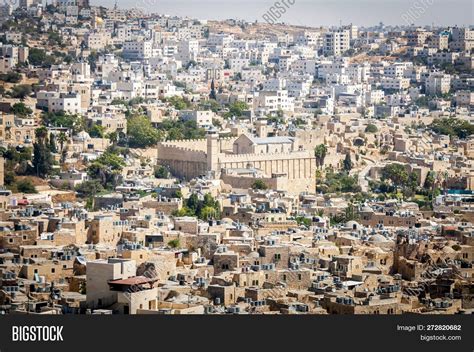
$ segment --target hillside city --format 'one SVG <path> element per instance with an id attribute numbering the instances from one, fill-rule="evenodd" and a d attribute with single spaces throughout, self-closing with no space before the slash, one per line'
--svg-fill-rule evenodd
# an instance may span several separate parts
<path id="1" fill-rule="evenodd" d="M 367 28 L 351 24 L 318 28 L 237 20 L 213 21 L 144 13 L 138 10 L 91 6 L 87 0 L 58 0 L 47 6 L 36 0 L 21 0 L 16 8 L 6 2 L 0 8 L 0 314 L 472 314 L 474 310 L 474 74 L 474 28 L 378 24 Z"/>

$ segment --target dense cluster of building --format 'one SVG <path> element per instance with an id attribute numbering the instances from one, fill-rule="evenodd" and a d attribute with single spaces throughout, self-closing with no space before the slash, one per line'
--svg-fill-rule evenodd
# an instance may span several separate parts
<path id="1" fill-rule="evenodd" d="M 0 153 L 0 314 L 398 314 L 407 313 L 434 314 L 472 313 L 474 308 L 474 182 L 473 71 L 474 28 L 397 27 L 380 25 L 366 29 L 351 25 L 329 28 L 308 28 L 237 21 L 211 21 L 146 14 L 133 10 L 89 6 L 88 1 L 60 0 L 46 7 L 34 0 L 21 0 L 18 8 L 0 4 L 1 33 L 0 56 Z"/>

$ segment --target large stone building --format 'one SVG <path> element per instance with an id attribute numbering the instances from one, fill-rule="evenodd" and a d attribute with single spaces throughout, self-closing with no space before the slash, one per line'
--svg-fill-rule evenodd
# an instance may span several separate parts
<path id="1" fill-rule="evenodd" d="M 257 179 L 261 179 L 270 186 L 293 193 L 307 192 L 315 190 L 315 180 L 314 175 L 316 168 L 313 152 L 300 147 L 295 138 L 291 137 L 254 137 L 243 133 L 237 138 L 220 138 L 216 135 L 209 135 L 207 140 L 185 141 L 176 141 L 161 143 L 158 147 L 158 162 L 168 167 L 177 176 L 188 180 L 197 176 L 211 174 L 217 178 L 223 179 L 234 188 L 249 188 Z M 225 177 L 230 174 L 236 174 L 240 177 Z M 240 172 L 252 170 L 255 172 Z"/>

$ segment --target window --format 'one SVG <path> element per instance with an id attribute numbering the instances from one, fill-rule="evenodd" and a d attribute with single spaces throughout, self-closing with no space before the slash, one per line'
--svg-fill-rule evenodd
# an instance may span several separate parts
<path id="1" fill-rule="evenodd" d="M 55 268 L 51 268 L 51 273 L 55 273 Z"/>

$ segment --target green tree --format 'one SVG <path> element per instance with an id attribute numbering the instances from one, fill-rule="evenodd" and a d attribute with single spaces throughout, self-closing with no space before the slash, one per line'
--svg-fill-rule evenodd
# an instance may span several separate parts
<path id="1" fill-rule="evenodd" d="M 35 187 L 32 182 L 28 179 L 24 179 L 22 180 L 17 182 L 16 185 L 18 192 L 30 194 L 35 193 L 37 193 L 37 191 Z"/>
<path id="2" fill-rule="evenodd" d="M 33 146 L 33 166 L 36 176 L 43 178 L 50 174 L 54 161 L 50 148 L 47 136 L 48 133 L 46 127 L 41 127 L 36 130 L 36 141 Z"/>
<path id="3" fill-rule="evenodd" d="M 210 206 L 206 206 L 201 209 L 199 216 L 200 219 L 205 220 L 216 219 L 218 213 L 216 208 Z"/>
<path id="4" fill-rule="evenodd" d="M 158 125 L 158 128 L 163 131 L 167 133 L 166 140 L 180 140 L 184 139 L 188 140 L 199 139 L 206 137 L 206 131 L 203 129 L 198 127 L 195 121 L 178 121 L 167 119 Z"/>
<path id="5" fill-rule="evenodd" d="M 50 112 L 42 114 L 43 123 L 48 126 L 58 127 L 62 127 L 67 128 L 72 130 L 74 134 L 84 130 L 85 128 L 85 120 L 82 116 L 75 114 L 69 114 L 62 111 L 57 112 Z"/>
<path id="6" fill-rule="evenodd" d="M 187 207 L 182 207 L 182 208 L 174 212 L 173 211 L 173 216 L 178 217 L 192 216 L 196 216 L 195 212 Z"/>
<path id="7" fill-rule="evenodd" d="M 22 102 L 18 103 L 15 103 L 12 107 L 12 112 L 16 115 L 23 116 L 27 116 L 33 113 L 32 109 L 27 106 Z"/>
<path id="8" fill-rule="evenodd" d="M 229 112 L 224 115 L 225 118 L 239 117 L 242 116 L 244 111 L 249 109 L 249 105 L 245 103 L 246 102 L 236 101 L 229 106 Z"/>
<path id="9" fill-rule="evenodd" d="M 186 216 L 196 216 L 203 220 L 216 219 L 220 218 L 220 209 L 219 202 L 213 198 L 211 194 L 206 194 L 202 200 L 200 200 L 197 194 L 193 193 L 188 199 L 186 203 L 186 207 L 183 207 L 178 214 L 178 216 L 184 216 L 179 214 L 186 214 Z"/>
<path id="10" fill-rule="evenodd" d="M 75 191 L 82 197 L 92 197 L 99 193 L 103 191 L 104 189 L 100 182 L 97 180 L 88 180 L 76 186 Z"/>
<path id="11" fill-rule="evenodd" d="M 167 179 L 170 177 L 170 173 L 168 169 L 167 168 L 163 166 L 160 166 L 155 169 L 155 171 L 154 176 L 159 179 Z"/>
<path id="12" fill-rule="evenodd" d="M 191 107 L 191 103 L 187 100 L 181 97 L 177 96 L 174 96 L 170 98 L 169 97 L 168 102 L 177 110 L 184 110 L 190 107 Z"/>
<path id="13" fill-rule="evenodd" d="M 355 210 L 353 205 L 351 204 L 349 204 L 347 208 L 345 210 L 344 219 L 345 217 L 345 222 L 356 220 L 358 219 L 358 215 Z"/>
<path id="14" fill-rule="evenodd" d="M 200 109 L 205 110 L 210 110 L 216 113 L 220 111 L 221 107 L 220 104 L 215 100 L 211 99 L 204 102 L 200 103 Z"/>
<path id="15" fill-rule="evenodd" d="M 322 144 L 321 144 L 314 148 L 314 153 L 316 160 L 317 167 L 319 168 L 324 166 L 324 161 L 326 157 L 327 153 L 327 149 L 326 145 Z"/>
<path id="16" fill-rule="evenodd" d="M 91 163 L 88 168 L 88 173 L 91 179 L 99 181 L 101 185 L 105 188 L 110 189 L 116 186 L 117 182 L 122 170 L 125 165 L 124 159 L 119 155 L 110 151 L 106 151 L 98 158 Z"/>
<path id="17" fill-rule="evenodd" d="M 471 124 L 469 121 L 450 117 L 449 118 L 437 119 L 433 121 L 429 128 L 436 133 L 453 137 L 457 137 L 461 139 L 465 139 L 474 134 L 474 124 Z"/>
<path id="18" fill-rule="evenodd" d="M 36 48 L 30 48 L 29 53 L 28 60 L 31 65 L 36 66 L 50 66 L 50 65 L 55 63 L 55 59 L 51 56 L 46 54 L 45 50 L 40 49 Z"/>
<path id="19" fill-rule="evenodd" d="M 13 98 L 16 98 L 22 100 L 24 99 L 32 93 L 32 89 L 31 85 L 25 84 L 21 84 L 13 87 L 10 94 Z"/>
<path id="20" fill-rule="evenodd" d="M 405 166 L 401 164 L 394 163 L 385 166 L 382 170 L 382 180 L 389 180 L 397 187 L 403 186 L 409 181 L 409 176 Z"/>
<path id="21" fill-rule="evenodd" d="M 22 77 L 23 76 L 19 73 L 15 72 L 7 72 L 9 73 L 1 74 L 0 75 L 0 80 L 10 83 L 18 83 L 21 81 Z"/>
<path id="22" fill-rule="evenodd" d="M 257 190 L 267 190 L 268 188 L 268 187 L 263 180 L 257 180 L 253 183 L 252 188 L 252 189 Z"/>
<path id="23" fill-rule="evenodd" d="M 49 139 L 49 148 L 51 153 L 55 153 L 59 152 L 57 150 L 55 136 L 56 135 L 52 134 L 51 135 Z"/>
<path id="24" fill-rule="evenodd" d="M 108 134 L 107 137 L 114 146 L 118 143 L 119 139 L 119 134 L 115 131 Z"/>
<path id="25" fill-rule="evenodd" d="M 104 126 L 100 125 L 94 124 L 90 130 L 89 131 L 89 135 L 93 138 L 104 138 L 106 129 Z"/>
<path id="26" fill-rule="evenodd" d="M 372 124 L 368 124 L 365 130 L 366 133 L 377 133 L 378 131 L 378 129 L 376 125 Z"/>
<path id="27" fill-rule="evenodd" d="M 128 119 L 127 127 L 127 131 L 129 139 L 129 146 L 136 148 L 145 148 L 157 144 L 163 137 L 159 130 L 155 129 L 148 118 L 140 115 L 136 115 Z"/>
<path id="28" fill-rule="evenodd" d="M 303 225 L 309 228 L 310 227 L 312 222 L 309 218 L 301 216 L 297 216 L 299 217 L 296 217 L 297 224 L 301 226 L 302 225 Z"/>
<path id="29" fill-rule="evenodd" d="M 195 193 L 193 193 L 188 199 L 186 204 L 187 206 L 187 208 L 191 209 L 195 214 L 200 205 L 200 201 L 198 195 Z"/>
<path id="30" fill-rule="evenodd" d="M 180 247 L 180 243 L 179 239 L 173 239 L 168 242 L 168 246 L 171 248 L 178 248 Z"/>
<path id="31" fill-rule="evenodd" d="M 346 153 L 346 154 L 345 158 L 343 162 L 343 167 L 345 171 L 349 172 L 352 168 L 353 167 L 351 157 L 350 152 Z"/>
<path id="32" fill-rule="evenodd" d="M 424 187 L 426 189 L 433 189 L 434 185 L 435 187 L 436 179 L 436 172 L 434 171 L 429 171 L 425 180 Z"/>
<path id="33" fill-rule="evenodd" d="M 57 140 L 60 146 L 60 151 L 62 152 L 64 149 L 64 143 L 67 142 L 68 139 L 66 134 L 64 132 L 60 132 L 57 138 Z"/>

